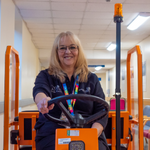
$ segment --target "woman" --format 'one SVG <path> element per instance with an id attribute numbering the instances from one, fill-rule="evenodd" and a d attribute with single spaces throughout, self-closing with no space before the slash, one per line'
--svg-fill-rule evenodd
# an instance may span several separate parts
<path id="1" fill-rule="evenodd" d="M 63 32 L 58 35 L 55 40 L 53 46 L 51 53 L 50 64 L 49 68 L 45 70 L 40 72 L 36 79 L 34 88 L 33 89 L 33 93 L 34 99 L 40 113 L 39 118 L 35 126 L 37 132 L 35 142 L 36 140 L 36 150 L 55 150 L 55 129 L 63 127 L 55 123 L 44 118 L 42 114 L 47 113 L 57 118 L 61 118 L 61 111 L 57 106 L 51 105 L 47 109 L 47 102 L 52 98 L 66 94 L 71 94 L 75 91 L 76 93 L 83 94 L 88 94 L 97 96 L 106 99 L 98 79 L 95 74 L 89 72 L 87 64 L 80 41 L 76 35 L 69 31 Z M 69 109 L 71 114 L 78 112 L 78 113 L 82 114 L 83 117 L 87 117 L 103 109 L 103 106 L 95 102 L 79 100 L 76 100 L 73 110 Z M 99 140 L 99 146 L 101 150 L 107 150 L 107 144 L 104 139 L 102 133 L 107 124 L 108 117 L 98 120 L 94 123 L 87 126 L 89 127 L 97 129 Z M 69 104 L 68 105 L 66 101 L 64 104 L 67 109 Z M 77 89 L 76 92 L 74 89 Z M 76 80 L 76 85 L 75 83 Z"/>

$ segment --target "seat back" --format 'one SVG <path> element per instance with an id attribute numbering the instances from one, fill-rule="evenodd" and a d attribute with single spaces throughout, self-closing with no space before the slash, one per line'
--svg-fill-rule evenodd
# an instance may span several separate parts
<path id="1" fill-rule="evenodd" d="M 117 99 L 114 98 L 110 99 L 110 110 L 116 110 L 116 100 Z M 122 98 L 120 100 L 120 110 L 125 110 L 125 100 L 126 99 Z"/>

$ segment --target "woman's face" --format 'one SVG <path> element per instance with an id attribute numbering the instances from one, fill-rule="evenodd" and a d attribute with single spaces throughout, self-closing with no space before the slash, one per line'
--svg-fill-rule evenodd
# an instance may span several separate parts
<path id="1" fill-rule="evenodd" d="M 58 49 L 58 55 L 62 68 L 65 69 L 69 67 L 70 69 L 70 67 L 74 68 L 75 65 L 78 57 L 78 47 L 75 43 L 71 42 L 70 38 L 66 36 L 64 37 L 62 37 L 59 44 Z"/>

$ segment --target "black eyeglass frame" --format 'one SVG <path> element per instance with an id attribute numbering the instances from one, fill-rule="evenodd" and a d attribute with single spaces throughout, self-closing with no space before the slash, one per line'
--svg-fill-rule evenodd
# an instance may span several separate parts
<path id="1" fill-rule="evenodd" d="M 69 51 L 73 52 L 71 51 L 79 50 L 79 46 L 75 44 L 71 44 L 70 46 L 61 46 L 66 48 L 64 49 L 60 49 L 58 46 L 57 49 L 58 50 L 62 52 L 65 52 L 67 49 L 68 47 Z M 72 46 L 76 46 L 76 48 L 72 50 L 72 49 L 69 48 Z"/>

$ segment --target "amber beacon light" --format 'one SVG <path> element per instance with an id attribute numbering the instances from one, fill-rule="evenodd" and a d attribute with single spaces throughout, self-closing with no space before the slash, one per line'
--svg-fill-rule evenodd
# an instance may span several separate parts
<path id="1" fill-rule="evenodd" d="M 116 5 L 115 3 L 114 16 L 114 17 L 119 16 L 123 17 L 122 12 L 122 4 L 118 3 Z"/>

